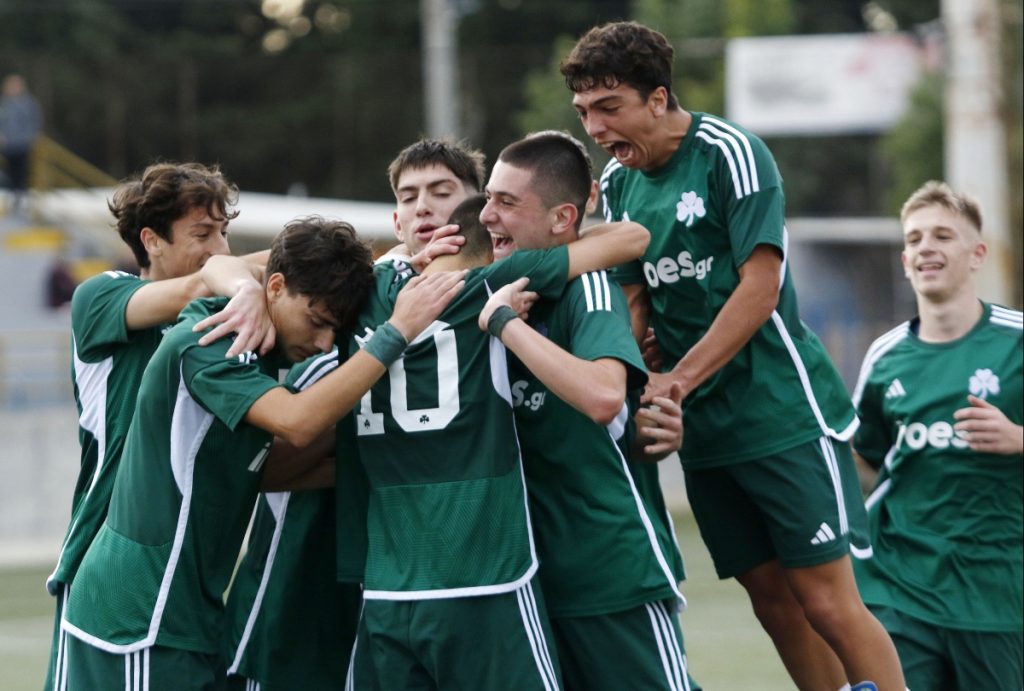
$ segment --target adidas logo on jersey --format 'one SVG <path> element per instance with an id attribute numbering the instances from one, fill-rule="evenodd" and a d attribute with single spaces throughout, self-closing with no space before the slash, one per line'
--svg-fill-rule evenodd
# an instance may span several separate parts
<path id="1" fill-rule="evenodd" d="M 991 369 L 985 368 L 980 368 L 970 377 L 968 386 L 970 393 L 982 399 L 986 399 L 989 394 L 999 395 L 1000 391 L 1000 386 L 999 377 Z"/>
<path id="2" fill-rule="evenodd" d="M 836 540 L 836 535 L 826 522 L 822 522 L 815 536 L 810 541 L 812 545 L 820 545 Z"/>
<path id="3" fill-rule="evenodd" d="M 900 380 L 898 378 L 893 380 L 887 389 L 884 396 L 887 399 L 891 399 L 904 396 L 906 392 Z"/>

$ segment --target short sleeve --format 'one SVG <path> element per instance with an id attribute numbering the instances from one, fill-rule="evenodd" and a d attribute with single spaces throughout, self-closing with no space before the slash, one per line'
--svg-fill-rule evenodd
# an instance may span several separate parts
<path id="1" fill-rule="evenodd" d="M 233 358 L 226 358 L 225 354 L 230 345 L 229 339 L 222 340 L 205 347 L 191 346 L 184 351 L 181 362 L 181 374 L 187 388 L 195 400 L 230 429 L 234 431 L 255 401 L 272 389 L 280 385 L 275 379 L 264 373 L 254 361 L 255 356 L 251 353 L 244 353 Z"/>
<path id="2" fill-rule="evenodd" d="M 569 262 L 568 247 L 563 245 L 555 248 L 540 250 L 520 250 L 488 267 L 487 282 L 493 291 L 524 276 L 531 278 L 527 289 L 536 292 L 543 298 L 557 299 L 564 291 L 568 276 Z"/>
<path id="3" fill-rule="evenodd" d="M 748 260 L 756 246 L 767 243 L 785 253 L 785 198 L 780 175 L 771 153 L 762 141 L 752 135 L 747 135 L 744 141 L 750 148 L 743 157 L 718 157 L 716 174 L 721 200 L 727 210 L 727 222 L 734 264 L 737 269 Z M 738 168 L 741 161 L 745 164 L 744 168 Z"/>
<path id="4" fill-rule="evenodd" d="M 86 280 L 74 292 L 71 305 L 73 331 L 76 350 L 80 358 L 90 361 L 106 356 L 109 345 L 127 343 L 128 333 L 125 316 L 127 304 L 135 292 L 150 282 L 124 272 L 108 271 Z"/>
<path id="5" fill-rule="evenodd" d="M 882 407 L 882 392 L 880 383 L 870 381 L 864 386 L 862 395 L 857 405 L 857 414 L 860 420 L 860 424 L 853 438 L 853 446 L 857 453 L 875 468 L 880 468 L 886 455 L 894 442 L 890 426 L 886 423 Z"/>
<path id="6" fill-rule="evenodd" d="M 574 280 L 567 290 L 567 294 L 561 303 L 571 312 L 567 317 L 572 326 L 571 335 L 571 351 L 574 356 L 590 361 L 606 358 L 613 358 L 621 361 L 627 367 L 627 388 L 633 389 L 645 386 L 648 376 L 639 349 L 632 335 L 626 299 L 620 287 L 603 270 L 584 274 Z"/>

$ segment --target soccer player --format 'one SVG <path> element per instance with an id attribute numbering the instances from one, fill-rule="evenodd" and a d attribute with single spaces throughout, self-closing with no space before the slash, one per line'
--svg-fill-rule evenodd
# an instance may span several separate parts
<path id="1" fill-rule="evenodd" d="M 210 259 L 228 252 L 227 227 L 236 214 L 237 190 L 217 168 L 193 164 L 159 163 L 148 167 L 141 175 L 120 185 L 109 204 L 120 237 L 131 249 L 141 269 L 141 277 L 118 271 L 106 271 L 84 282 L 74 293 L 72 304 L 73 389 L 80 416 L 81 466 L 73 497 L 71 520 L 54 570 L 47 579 L 47 588 L 58 600 L 46 689 L 61 688 L 64 662 L 64 640 L 59 629 L 62 610 L 83 555 L 105 519 L 111 491 L 143 371 L 163 335 L 191 299 L 215 294 L 198 272 Z M 241 315 L 231 323 L 240 331 L 235 346 L 242 350 L 267 346 L 267 328 L 249 315 L 263 311 L 260 284 L 246 271 L 242 280 L 226 286 L 227 294 L 238 296 L 231 308 Z"/>
<path id="2" fill-rule="evenodd" d="M 501 340 L 516 357 L 510 359 L 513 398 L 540 566 L 539 575 L 557 646 L 565 688 L 594 691 L 630 688 L 675 690 L 697 688 L 688 677 L 677 613 L 682 596 L 676 585 L 683 577 L 682 564 L 664 505 L 655 464 L 630 462 L 630 414 L 646 381 L 646 370 L 630 330 L 629 313 L 622 290 L 600 270 L 575 279 L 558 300 L 537 302 L 530 310 L 528 322 L 512 318 L 501 332 Z M 592 169 L 583 145 L 563 132 L 536 133 L 505 147 L 492 170 L 481 220 L 509 250 L 555 248 L 576 240 L 591 190 Z M 678 449 L 681 437 L 678 401 L 658 397 L 656 415 L 674 416 L 677 434 L 652 450 L 667 453 Z M 496 291 L 479 316 L 482 327 L 500 306 L 512 307 L 507 290 Z"/>
<path id="3" fill-rule="evenodd" d="M 504 347 L 477 327 L 479 313 L 490 292 L 523 276 L 531 278 L 531 288 L 542 296 L 557 297 L 572 277 L 640 255 L 646 243 L 647 230 L 635 224 L 616 224 L 567 247 L 521 253 L 493 265 L 490 235 L 476 220 L 483 201 L 472 197 L 452 215 L 466 239 L 459 254 L 437 257 L 424 271 L 428 276 L 449 266 L 473 267 L 466 279 L 466 288 L 363 399 L 352 425 L 338 428 L 342 443 L 357 441 L 358 452 L 339 451 L 338 510 L 355 505 L 348 496 L 354 469 L 365 473 L 369 492 L 361 533 L 339 522 L 339 565 L 364 584 L 364 606 L 353 657 L 350 688 L 402 689 L 406 688 L 551 689 L 561 686 L 541 594 L 533 585 L 538 566 L 514 426 L 511 396 Z M 377 290 L 348 349 L 353 352 L 375 335 L 371 327 L 390 311 L 395 292 L 405 281 L 402 263 L 378 265 Z"/>
<path id="4" fill-rule="evenodd" d="M 125 443 L 107 518 L 82 561 L 61 622 L 69 636 L 67 651 L 67 689 L 147 688 L 153 691 L 213 688 L 224 672 L 219 653 L 224 593 L 233 570 L 274 436 L 302 448 L 344 415 L 403 349 L 441 310 L 461 287 L 461 273 L 440 273 L 425 279 L 414 279 L 396 299 L 394 312 L 365 348 L 314 386 L 293 395 L 278 383 L 281 368 L 333 347 L 335 331 L 348 329 L 373 284 L 369 252 L 348 224 L 312 218 L 291 222 L 272 244 L 264 284 L 267 308 L 276 336 L 275 348 L 262 358 L 251 352 L 225 358 L 232 344 L 226 339 L 198 348 L 202 334 L 192 328 L 224 307 L 226 299 L 197 300 L 184 309 L 177 325 L 165 335 L 142 376 L 136 409 Z"/>
<path id="5" fill-rule="evenodd" d="M 878 473 L 878 483 L 867 501 L 873 549 L 854 563 L 860 593 L 895 641 L 909 687 L 915 691 L 943 691 L 955 689 L 1020 689 L 1024 683 L 1024 597 L 1024 517 L 1024 466 L 1022 313 L 978 300 L 974 278 L 986 259 L 980 208 L 973 200 L 934 180 L 913 193 L 902 208 L 903 267 L 916 295 L 918 316 L 878 338 L 867 352 L 854 395 L 861 423 L 853 442 L 858 455 Z"/>
<path id="6" fill-rule="evenodd" d="M 334 487 L 296 492 L 267 493 L 258 501 L 247 549 L 229 594 L 226 651 L 230 686 L 245 691 L 257 683 L 260 691 L 340 688 L 344 682 L 362 600 L 359 584 L 336 581 Z M 395 235 L 401 244 L 378 261 L 412 261 L 411 253 L 426 263 L 439 254 L 457 251 L 462 235 L 449 235 L 448 218 L 459 203 L 480 190 L 484 175 L 483 154 L 459 143 L 424 138 L 404 148 L 389 165 L 388 176 L 397 202 L 394 214 Z M 288 383 L 305 389 L 339 364 L 339 355 L 336 351 L 295 366 Z M 438 230 L 444 239 L 424 251 Z"/>
<path id="7" fill-rule="evenodd" d="M 613 157 L 600 180 L 608 220 L 629 219 L 649 228 L 653 238 L 644 256 L 619 275 L 635 311 L 634 334 L 644 334 L 649 317 L 669 371 L 651 375 L 646 396 L 665 392 L 674 381 L 682 388 L 686 430 L 681 455 L 691 507 L 721 578 L 735 577 L 747 591 L 757 617 L 771 637 L 791 677 L 801 689 L 837 689 L 852 681 L 888 691 L 905 689 L 893 643 L 859 598 L 849 557 L 850 535 L 865 519 L 847 441 L 858 423 L 842 382 L 817 338 L 800 321 L 787 263 L 783 184 L 769 150 L 759 138 L 720 117 L 682 109 L 672 92 L 672 46 L 662 34 L 630 21 L 591 28 L 560 65 L 585 131 Z"/>

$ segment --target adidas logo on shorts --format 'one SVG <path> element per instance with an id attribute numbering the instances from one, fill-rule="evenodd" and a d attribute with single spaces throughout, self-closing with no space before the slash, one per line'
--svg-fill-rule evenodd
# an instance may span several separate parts
<path id="1" fill-rule="evenodd" d="M 812 545 L 820 545 L 835 540 L 836 536 L 827 523 L 822 522 L 814 538 L 813 537 L 810 541 Z"/>

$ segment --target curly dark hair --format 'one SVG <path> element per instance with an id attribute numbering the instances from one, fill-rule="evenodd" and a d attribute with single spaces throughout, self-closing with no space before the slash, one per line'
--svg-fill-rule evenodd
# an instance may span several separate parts
<path id="1" fill-rule="evenodd" d="M 560 70 L 569 89 L 575 93 L 601 86 L 612 89 L 621 84 L 635 88 L 645 101 L 656 88 L 664 87 L 668 94 L 668 103 L 671 108 L 678 107 L 678 102 L 672 90 L 672 73 L 674 50 L 671 44 L 663 34 L 636 22 L 612 22 L 591 29 L 581 37 L 570 53 L 560 64 Z"/>
<path id="2" fill-rule="evenodd" d="M 237 204 L 238 188 L 226 179 L 217 166 L 207 166 L 197 163 L 158 163 L 150 166 L 138 177 L 124 181 L 107 204 L 116 221 L 115 226 L 121 238 L 130 247 L 139 266 L 144 269 L 150 267 L 150 259 L 141 239 L 141 232 L 146 226 L 168 242 L 172 242 L 172 224 L 198 208 L 205 209 L 210 217 L 218 221 L 229 221 L 239 214 L 233 207 Z"/>
<path id="3" fill-rule="evenodd" d="M 354 228 L 348 222 L 325 219 L 316 215 L 291 220 L 273 241 L 265 273 L 267 278 L 275 273 L 281 273 L 290 292 L 308 297 L 312 305 L 324 304 L 338 323 L 337 332 L 346 332 L 352 328 L 358 315 L 365 306 L 374 285 L 371 250 L 358 236 Z"/>

